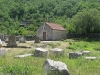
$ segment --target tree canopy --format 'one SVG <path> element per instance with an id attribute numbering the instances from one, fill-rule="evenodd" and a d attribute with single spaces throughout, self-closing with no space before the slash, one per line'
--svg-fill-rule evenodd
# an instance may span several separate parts
<path id="1" fill-rule="evenodd" d="M 95 33 L 99 32 L 100 33 L 99 27 L 100 25 L 99 20 L 100 13 L 99 15 L 100 9 L 100 2 L 97 0 L 8 0 L 10 1 L 4 0 L 0 0 L 0 33 L 7 34 L 20 34 L 24 35 L 28 33 L 29 34 L 35 34 L 38 27 L 43 24 L 44 20 L 44 19 L 49 22 L 59 23 L 60 24 L 70 32 L 83 33 Z M 20 26 L 21 22 L 24 22 L 22 21 L 26 22 L 26 21 L 30 22 L 27 27 L 23 27 L 23 28 Z M 19 30 L 24 29 L 21 31 Z M 12 32 L 13 30 L 15 32 Z M 25 34 L 23 33 L 24 31 L 25 33 Z M 11 29 L 12 31 L 10 31 Z M 81 28 L 78 28 L 79 27 Z"/>
<path id="2" fill-rule="evenodd" d="M 86 9 L 82 11 L 77 13 L 72 19 L 73 19 L 73 23 L 75 28 L 75 32 L 78 33 L 82 34 L 83 33 L 99 33 L 100 31 L 100 12 L 98 10 L 94 9 Z"/>

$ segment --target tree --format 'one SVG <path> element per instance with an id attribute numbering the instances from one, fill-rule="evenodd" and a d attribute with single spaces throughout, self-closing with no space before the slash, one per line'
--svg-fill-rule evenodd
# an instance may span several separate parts
<path id="1" fill-rule="evenodd" d="M 100 13 L 99 15 L 100 12 L 96 9 L 86 9 L 76 14 L 72 19 L 73 25 L 75 25 L 75 32 L 77 33 L 81 33 L 79 34 L 84 33 L 96 33 L 100 32 Z"/>
<path id="2" fill-rule="evenodd" d="M 27 35 L 27 32 L 25 28 L 24 27 L 20 27 L 18 32 L 19 32 L 20 35 L 25 35 L 23 36 Z"/>
<path id="3" fill-rule="evenodd" d="M 16 34 L 15 27 L 14 26 L 10 26 L 8 29 L 8 33 L 7 34 L 11 35 L 15 35 Z"/>

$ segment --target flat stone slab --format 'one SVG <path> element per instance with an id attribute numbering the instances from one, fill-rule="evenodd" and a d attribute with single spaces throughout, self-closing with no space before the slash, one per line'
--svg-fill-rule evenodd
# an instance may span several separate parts
<path id="1" fill-rule="evenodd" d="M 82 53 L 80 52 L 70 52 L 69 55 L 69 59 L 81 57 L 82 55 Z"/>
<path id="2" fill-rule="evenodd" d="M 34 55 L 32 54 L 25 54 L 21 55 L 17 55 L 14 57 L 18 58 L 22 58 Z"/>
<path id="3" fill-rule="evenodd" d="M 82 51 L 82 55 L 90 56 L 88 55 L 90 55 L 90 51 Z"/>
<path id="4" fill-rule="evenodd" d="M 52 56 L 58 57 L 63 55 L 64 54 L 64 50 L 59 48 L 53 48 L 55 49 L 50 49 L 49 51 L 49 55 Z"/>
<path id="5" fill-rule="evenodd" d="M 4 56 L 6 53 L 6 49 L 4 48 L 0 48 L 0 56 Z"/>
<path id="6" fill-rule="evenodd" d="M 36 48 L 34 52 L 34 56 L 39 57 L 46 57 L 48 53 L 48 50 L 46 50 L 42 48 Z"/>
<path id="7" fill-rule="evenodd" d="M 96 57 L 85 57 L 85 59 L 92 60 L 94 60 L 98 58 Z"/>
<path id="8" fill-rule="evenodd" d="M 48 59 L 44 62 L 43 66 L 44 72 L 45 70 L 46 75 L 70 75 L 69 71 L 66 64 L 60 61 L 56 61 L 49 59 Z"/>

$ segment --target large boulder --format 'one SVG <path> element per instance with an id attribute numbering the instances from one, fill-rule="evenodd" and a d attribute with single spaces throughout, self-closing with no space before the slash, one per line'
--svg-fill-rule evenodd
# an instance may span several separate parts
<path id="1" fill-rule="evenodd" d="M 47 50 L 40 48 L 36 48 L 34 52 L 34 56 L 39 57 L 46 57 L 48 53 L 48 50 Z"/>
<path id="2" fill-rule="evenodd" d="M 50 57 L 51 56 L 58 57 L 63 55 L 64 54 L 64 50 L 59 48 L 53 48 L 55 49 L 50 49 L 49 52 Z"/>
<path id="3" fill-rule="evenodd" d="M 44 72 L 45 70 L 46 75 L 70 75 L 69 71 L 66 64 L 60 61 L 56 61 L 49 59 L 48 59 L 44 62 L 43 66 Z"/>

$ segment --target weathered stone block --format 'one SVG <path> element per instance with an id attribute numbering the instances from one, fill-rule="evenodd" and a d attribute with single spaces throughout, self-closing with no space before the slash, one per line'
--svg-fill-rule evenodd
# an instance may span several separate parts
<path id="1" fill-rule="evenodd" d="M 4 56 L 6 54 L 6 50 L 4 48 L 0 48 L 0 56 Z"/>
<path id="2" fill-rule="evenodd" d="M 40 48 L 36 48 L 34 52 L 34 56 L 39 57 L 46 57 L 48 53 L 48 50 L 47 50 Z"/>
<path id="3" fill-rule="evenodd" d="M 26 43 L 26 40 L 24 36 L 19 36 L 19 43 Z"/>
<path id="4" fill-rule="evenodd" d="M 69 59 L 81 57 L 79 56 L 82 56 L 82 53 L 80 52 L 70 52 L 69 55 Z"/>
<path id="5" fill-rule="evenodd" d="M 66 64 L 60 61 L 56 61 L 49 59 L 48 59 L 44 62 L 43 66 L 44 72 L 45 70 L 46 75 L 70 75 L 69 71 Z"/>
<path id="6" fill-rule="evenodd" d="M 16 36 L 12 36 L 14 35 L 10 36 L 9 35 L 9 40 L 7 46 L 14 47 L 18 46 L 17 45 L 16 40 Z"/>
<path id="7" fill-rule="evenodd" d="M 33 43 L 40 43 L 40 41 L 39 37 L 35 36 L 35 42 Z"/>
<path id="8" fill-rule="evenodd" d="M 90 51 L 82 51 L 82 55 L 90 56 L 88 55 L 90 55 Z"/>
<path id="9" fill-rule="evenodd" d="M 51 56 L 58 57 L 63 55 L 64 54 L 64 50 L 63 49 L 55 48 L 54 49 L 50 49 L 49 52 L 50 57 Z"/>

